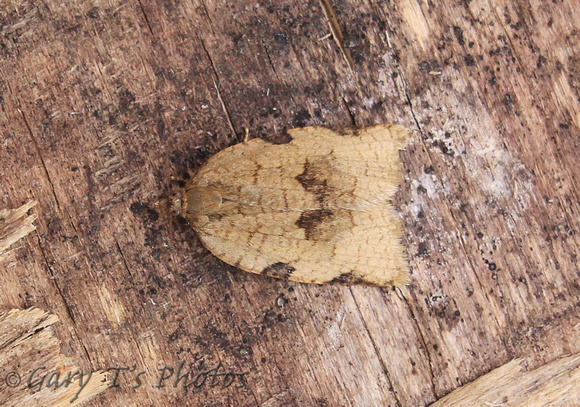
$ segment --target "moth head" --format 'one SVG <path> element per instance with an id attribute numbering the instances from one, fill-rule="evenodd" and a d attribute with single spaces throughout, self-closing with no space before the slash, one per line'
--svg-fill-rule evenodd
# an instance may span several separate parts
<path id="1" fill-rule="evenodd" d="M 221 194 L 213 188 L 200 186 L 195 186 L 188 189 L 184 189 L 182 200 L 182 216 L 198 218 L 217 213 L 222 205 L 223 201 Z"/>
<path id="2" fill-rule="evenodd" d="M 182 178 L 177 178 L 171 177 L 171 183 L 168 185 L 167 190 L 159 201 L 159 204 L 162 204 L 175 215 L 181 216 L 185 215 L 182 209 L 183 203 L 183 190 L 187 183 Z"/>

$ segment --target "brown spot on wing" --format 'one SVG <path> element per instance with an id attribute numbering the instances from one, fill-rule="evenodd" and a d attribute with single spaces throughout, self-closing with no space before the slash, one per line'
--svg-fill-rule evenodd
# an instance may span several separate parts
<path id="1" fill-rule="evenodd" d="M 343 284 L 358 284 L 365 283 L 364 280 L 359 277 L 355 276 L 353 272 L 351 271 L 352 272 L 343 273 L 336 277 L 332 279 L 329 283 L 332 284 L 338 283 Z"/>
<path id="2" fill-rule="evenodd" d="M 314 195 L 321 204 L 324 204 L 324 200 L 325 196 L 328 192 L 328 180 L 330 176 L 330 165 L 325 165 L 324 161 L 316 162 L 316 163 L 306 160 L 303 172 L 296 177 L 296 179 L 306 191 Z"/>
<path id="3" fill-rule="evenodd" d="M 330 210 L 320 209 L 322 210 L 317 210 L 307 211 L 303 212 L 300 217 L 296 222 L 296 226 L 305 230 L 306 240 L 314 240 L 318 239 L 322 235 L 325 230 L 321 230 L 322 226 L 325 222 L 327 223 L 333 219 L 334 213 Z"/>
<path id="4" fill-rule="evenodd" d="M 260 176 L 260 172 L 263 168 L 263 167 L 260 163 L 256 163 L 255 168 L 253 175 L 253 179 L 256 184 L 258 183 Z"/>
<path id="5" fill-rule="evenodd" d="M 267 135 L 268 136 L 261 137 L 263 140 L 269 143 L 277 145 L 284 144 L 286 144 L 292 141 L 293 137 L 287 132 L 287 129 L 283 129 L 281 132 Z"/>
<path id="6" fill-rule="evenodd" d="M 266 267 L 262 270 L 261 274 L 267 275 L 271 277 L 281 278 L 285 278 L 285 279 L 289 278 L 291 274 L 295 271 L 295 268 L 286 263 L 281 262 L 277 262 Z"/>
<path id="7" fill-rule="evenodd" d="M 337 126 L 335 127 L 331 127 L 331 131 L 332 130 L 337 134 L 341 136 L 349 136 L 356 137 L 360 136 L 360 128 L 353 126 Z"/>

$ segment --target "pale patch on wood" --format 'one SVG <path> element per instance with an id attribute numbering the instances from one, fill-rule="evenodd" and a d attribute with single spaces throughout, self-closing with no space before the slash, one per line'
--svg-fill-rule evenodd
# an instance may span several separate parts
<path id="1" fill-rule="evenodd" d="M 570 112 L 573 121 L 576 126 L 580 128 L 580 104 L 575 96 L 568 80 L 563 72 L 555 78 L 553 85 L 555 100 L 561 110 Z"/>
<path id="2" fill-rule="evenodd" d="M 425 49 L 430 40 L 430 31 L 420 6 L 415 0 L 407 0 L 402 3 L 402 9 L 403 17 L 406 21 L 408 26 L 412 31 L 421 47 Z"/>
<path id="3" fill-rule="evenodd" d="M 110 292 L 105 285 L 101 285 L 99 295 L 103 309 L 108 320 L 114 328 L 118 328 L 125 320 L 126 316 L 126 312 L 125 308 L 119 300 L 118 297 Z"/>
<path id="4" fill-rule="evenodd" d="M 35 201 L 29 201 L 29 202 L 16 209 L 4 209 L 0 210 L 0 262 L 4 261 L 8 255 L 10 246 L 36 229 L 32 222 L 37 218 L 36 214 L 27 215 L 28 211 L 38 203 Z"/>
<path id="5" fill-rule="evenodd" d="M 256 139 L 233 146 L 210 158 L 187 184 L 183 192 L 183 215 L 197 232 L 205 246 L 220 259 L 243 270 L 307 283 L 325 283 L 329 282 L 386 286 L 406 284 L 409 280 L 408 267 L 400 240 L 400 222 L 390 202 L 398 187 L 401 165 L 397 152 L 407 144 L 407 130 L 397 125 L 378 125 L 365 128 L 335 128 L 313 127 L 292 130 L 269 136 L 266 140 Z"/>
<path id="6" fill-rule="evenodd" d="M 552 406 L 580 406 L 580 353 L 571 356 L 556 360 L 534 370 L 523 372 L 520 366 L 522 359 L 514 360 L 494 370 L 472 382 L 456 390 L 434 403 L 430 407 L 463 406 L 492 406 L 497 407 L 514 406 L 529 407 Z"/>
<path id="7" fill-rule="evenodd" d="M 73 406 L 79 404 L 106 390 L 109 386 L 108 374 L 104 372 L 91 372 L 87 369 L 80 375 L 74 372 L 80 372 L 71 359 L 60 354 L 60 345 L 50 326 L 58 321 L 57 317 L 39 309 L 32 308 L 27 310 L 13 309 L 0 314 L 0 370 L 4 382 L 0 384 L 0 405 L 5 406 Z M 48 386 L 49 378 L 58 371 L 58 382 L 62 387 Z M 69 385 L 64 385 L 68 374 L 71 379 Z M 37 383 L 45 376 L 42 387 Z M 57 380 L 53 375 L 51 380 Z M 29 380 L 32 386 L 28 387 Z"/>

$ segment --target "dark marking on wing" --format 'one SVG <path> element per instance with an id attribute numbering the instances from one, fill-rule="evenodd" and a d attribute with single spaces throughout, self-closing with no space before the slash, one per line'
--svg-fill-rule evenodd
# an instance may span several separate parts
<path id="1" fill-rule="evenodd" d="M 353 272 L 349 272 L 341 274 L 333 279 L 328 283 L 333 284 L 337 283 L 344 284 L 368 284 L 361 278 L 354 275 Z"/>
<path id="2" fill-rule="evenodd" d="M 299 219 L 295 222 L 296 226 L 305 230 L 306 240 L 318 240 L 326 231 L 323 225 L 324 223 L 328 224 L 334 217 L 333 211 L 325 209 L 321 209 L 319 210 L 306 211 L 301 214 Z"/>
<path id="3" fill-rule="evenodd" d="M 215 223 L 221 221 L 221 219 L 227 214 L 219 213 L 209 213 L 205 215 L 207 216 L 207 217 L 210 222 Z"/>
<path id="4" fill-rule="evenodd" d="M 303 172 L 296 177 L 296 179 L 303 187 L 306 191 L 314 195 L 321 204 L 324 204 L 324 199 L 328 191 L 328 183 L 327 179 L 330 175 L 330 166 L 323 167 L 320 163 L 312 163 L 308 160 L 305 161 Z"/>
<path id="5" fill-rule="evenodd" d="M 351 126 L 338 126 L 329 128 L 337 134 L 341 136 L 359 137 L 360 135 L 360 129 L 359 127 Z"/>
<path id="6" fill-rule="evenodd" d="M 260 172 L 263 168 L 261 164 L 259 163 L 257 163 L 253 174 L 253 178 L 255 183 L 257 184 L 259 180 L 260 175 L 259 174 Z"/>
<path id="7" fill-rule="evenodd" d="M 286 144 L 292 141 L 293 137 L 288 133 L 286 128 L 284 128 L 281 132 L 267 135 L 268 136 L 261 137 L 263 140 L 269 143 L 277 145 L 284 144 Z"/>
<path id="8" fill-rule="evenodd" d="M 266 267 L 262 270 L 261 274 L 267 275 L 271 277 L 282 278 L 287 279 L 295 270 L 295 268 L 286 263 L 281 262 L 277 262 Z"/>

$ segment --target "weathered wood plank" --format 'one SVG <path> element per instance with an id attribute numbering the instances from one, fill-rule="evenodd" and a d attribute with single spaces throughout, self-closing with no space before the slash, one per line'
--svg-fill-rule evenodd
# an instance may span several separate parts
<path id="1" fill-rule="evenodd" d="M 57 317 L 38 309 L 31 308 L 27 310 L 14 309 L 0 314 L 0 325 L 3 329 L 0 333 L 0 368 L 3 372 L 2 401 L 4 406 L 27 406 L 46 405 L 58 407 L 63 406 L 75 406 L 86 401 L 109 388 L 108 373 L 85 371 L 74 366 L 70 359 L 59 352 L 59 343 L 52 333 L 52 325 L 58 321 Z M 29 387 L 23 391 L 22 387 Z"/>
<path id="2" fill-rule="evenodd" d="M 119 387 L 108 389 L 87 405 L 327 405 L 426 405 L 516 357 L 532 358 L 539 367 L 565 354 L 580 353 L 578 262 L 578 150 L 580 118 L 580 22 L 573 17 L 579 2 L 477 1 L 436 4 L 413 0 L 394 2 L 355 1 L 259 2 L 232 1 L 152 2 L 36 2 L 0 0 L 0 208 L 15 208 L 34 198 L 37 230 L 14 245 L 11 260 L 0 265 L 3 283 L 0 304 L 4 309 L 38 307 L 60 317 L 55 329 L 63 352 L 85 370 L 124 366 L 145 372 L 143 385 L 133 390 L 133 375 L 119 376 Z M 172 181 L 197 168 L 208 156 L 244 139 L 246 127 L 251 138 L 289 127 L 322 124 L 370 124 L 395 121 L 412 129 L 412 142 L 401 155 L 407 176 L 394 204 L 400 211 L 413 274 L 411 285 L 400 290 L 336 286 L 311 286 L 262 278 L 237 271 L 211 256 L 184 223 L 172 213 L 166 200 Z M 220 372 L 240 372 L 232 386 L 177 386 L 156 387 L 163 366 L 177 367 L 183 359 L 195 374 L 221 363 Z M 326 8 L 331 7 L 337 22 L 330 25 Z M 327 35 L 341 31 L 342 42 Z"/>
<path id="3" fill-rule="evenodd" d="M 513 360 L 470 383 L 454 391 L 430 406 L 438 407 L 466 405 L 513 406 L 568 406 L 580 404 L 580 389 L 577 384 L 580 379 L 580 355 L 573 355 L 565 358 L 558 359 L 536 369 L 528 371 L 522 371 L 522 365 L 526 363 L 521 360 Z"/>

